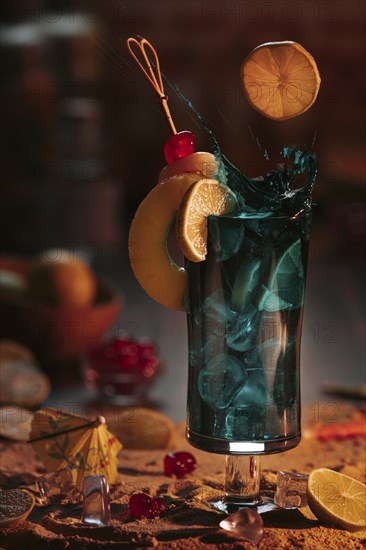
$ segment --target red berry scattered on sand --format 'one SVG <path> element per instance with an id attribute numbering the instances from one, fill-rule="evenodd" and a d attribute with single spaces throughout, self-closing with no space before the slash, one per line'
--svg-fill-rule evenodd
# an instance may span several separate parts
<path id="1" fill-rule="evenodd" d="M 129 500 L 129 511 L 131 516 L 138 518 L 146 518 L 150 519 L 159 516 L 162 511 L 164 511 L 164 503 L 162 499 L 158 498 L 153 498 L 148 495 L 144 493 L 136 493 L 131 496 Z"/>
<path id="2" fill-rule="evenodd" d="M 181 451 L 179 452 L 175 452 L 169 453 L 165 456 L 164 461 L 164 474 L 168 476 L 176 476 L 177 478 L 181 478 L 195 470 L 197 466 L 196 460 L 192 454 L 188 452 Z"/>

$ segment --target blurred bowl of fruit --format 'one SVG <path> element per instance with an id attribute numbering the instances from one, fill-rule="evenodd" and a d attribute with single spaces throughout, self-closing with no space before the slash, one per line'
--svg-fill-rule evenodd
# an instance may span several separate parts
<path id="1" fill-rule="evenodd" d="M 145 401 L 147 392 L 151 385 L 162 371 L 162 366 L 158 357 L 156 346 L 148 339 L 137 339 L 131 338 L 124 334 L 120 334 L 116 337 L 100 344 L 88 350 L 86 354 L 86 363 L 83 369 L 83 375 L 86 386 L 97 392 L 100 400 L 120 405 L 130 404 L 131 402 L 140 403 Z"/>
<path id="2" fill-rule="evenodd" d="M 101 341 L 103 334 L 116 321 L 122 306 L 121 297 L 106 284 L 97 280 L 91 268 L 73 252 L 64 250 L 52 250 L 42 253 L 41 257 L 33 261 L 13 257 L 0 258 L 0 305 L 2 313 L 0 317 L 0 337 L 13 339 L 27 346 L 42 360 L 53 361 L 68 359 L 76 356 L 81 352 Z"/>

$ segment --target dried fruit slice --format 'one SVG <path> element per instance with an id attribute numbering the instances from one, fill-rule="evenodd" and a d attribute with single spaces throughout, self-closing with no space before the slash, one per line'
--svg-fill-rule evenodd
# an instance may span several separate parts
<path id="1" fill-rule="evenodd" d="M 129 254 L 131 267 L 138 281 L 143 288 L 154 300 L 167 307 L 184 311 L 188 284 L 186 271 L 175 263 L 167 250 L 166 241 L 177 210 L 186 190 L 202 176 L 192 172 L 175 175 L 157 184 L 144 199 L 139 206 L 130 227 L 129 240 Z"/>
<path id="2" fill-rule="evenodd" d="M 5 405 L 0 407 L 0 435 L 7 438 L 17 441 L 23 441 L 25 442 L 29 440 L 31 429 L 31 423 L 35 413 L 17 405 Z"/>
<path id="3" fill-rule="evenodd" d="M 12 340 L 0 340 L 0 362 L 9 361 L 15 361 L 32 362 L 34 361 L 34 357 L 30 349 L 23 345 L 16 342 Z"/>
<path id="4" fill-rule="evenodd" d="M 207 217 L 213 214 L 218 215 L 222 215 L 233 211 L 236 205 L 236 199 L 234 194 L 230 189 L 214 179 L 203 178 L 196 182 L 189 188 L 184 196 L 177 215 L 175 231 L 177 241 L 182 251 L 187 258 L 194 262 L 199 262 L 204 260 L 207 253 Z"/>
<path id="5" fill-rule="evenodd" d="M 337 527 L 351 531 L 363 530 L 366 526 L 366 486 L 362 483 L 348 476 L 326 468 L 321 468 L 313 471 L 309 476 L 307 491 L 307 498 L 309 507 L 316 517 L 325 523 L 334 525 Z"/>
<path id="6" fill-rule="evenodd" d="M 18 523 L 25 520 L 30 513 L 34 506 L 35 502 L 33 495 L 23 490 L 16 489 L 12 490 L 0 491 L 0 528 L 6 527 L 12 524 Z"/>
<path id="7" fill-rule="evenodd" d="M 193 172 L 201 175 L 201 177 L 212 177 L 216 175 L 218 171 L 217 163 L 213 154 L 206 152 L 196 152 L 188 156 L 180 159 L 171 164 L 167 164 L 160 172 L 159 177 L 159 182 L 168 178 L 174 175 L 181 174 L 188 172 Z"/>
<path id="8" fill-rule="evenodd" d="M 102 411 L 112 432 L 123 442 L 124 448 L 137 449 L 169 449 L 173 447 L 175 439 L 175 429 L 173 423 L 165 416 L 154 410 L 141 407 L 128 407 L 124 409 L 118 408 Z"/>
<path id="9" fill-rule="evenodd" d="M 299 44 L 291 41 L 273 42 L 263 44 L 254 49 L 244 61 L 241 68 L 241 76 L 246 97 L 250 105 L 262 114 L 271 119 L 278 120 L 286 120 L 300 115 L 309 109 L 314 103 L 318 94 L 321 80 L 315 60 L 308 51 Z"/>
<path id="10" fill-rule="evenodd" d="M 0 403 L 10 403 L 27 407 L 31 407 L 39 404 L 48 397 L 50 389 L 50 385 L 48 377 L 38 369 L 35 359 L 30 350 L 21 345 L 11 341 L 0 341 Z"/>

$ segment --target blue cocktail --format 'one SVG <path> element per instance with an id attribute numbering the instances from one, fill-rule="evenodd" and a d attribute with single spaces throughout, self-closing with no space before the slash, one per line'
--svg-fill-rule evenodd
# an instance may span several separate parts
<path id="1" fill-rule="evenodd" d="M 187 412 L 187 438 L 191 444 L 205 451 L 225 454 L 229 456 L 227 486 L 233 487 L 232 479 L 243 478 L 238 490 L 227 490 L 227 495 L 233 492 L 233 499 L 255 504 L 259 499 L 259 466 L 252 456 L 280 452 L 294 447 L 299 443 L 301 435 L 300 380 L 300 350 L 305 284 L 311 217 L 311 194 L 316 174 L 316 160 L 314 154 L 286 149 L 282 153 L 294 161 L 292 167 L 280 168 L 264 178 L 250 179 L 242 174 L 223 157 L 228 182 L 238 196 L 238 209 L 232 215 L 208 217 L 207 257 L 202 263 L 188 262 L 190 308 L 188 316 L 189 366 Z M 307 183 L 302 187 L 294 189 L 297 178 L 308 171 Z M 250 457 L 246 474 L 242 455 Z M 252 487 L 248 477 L 252 469 Z"/>
<path id="2" fill-rule="evenodd" d="M 300 439 L 300 386 L 299 373 L 300 343 L 308 241 L 307 232 L 311 211 L 305 210 L 293 217 L 244 215 L 235 217 L 210 217 L 209 222 L 208 254 L 204 263 L 187 263 L 190 285 L 190 311 L 188 315 L 189 347 L 188 440 L 194 445 L 207 451 L 227 454 L 233 452 L 253 454 L 276 452 L 296 446 Z"/>
<path id="3" fill-rule="evenodd" d="M 296 446 L 300 440 L 300 393 L 299 370 L 301 332 L 312 201 L 311 196 L 317 173 L 315 153 L 284 147 L 282 155 L 291 162 L 279 165 L 263 177 L 249 178 L 230 162 L 222 152 L 213 133 L 188 99 L 173 85 L 175 91 L 199 121 L 209 140 L 211 152 L 194 152 L 195 135 L 189 131 L 177 132 L 169 111 L 156 51 L 146 39 L 129 38 L 127 42 L 130 53 L 159 96 L 173 134 L 165 144 L 164 153 L 168 165 L 160 172 L 159 182 L 141 203 L 132 222 L 129 237 L 129 250 L 131 266 L 138 280 L 148 294 L 162 304 L 188 312 L 189 367 L 187 413 L 187 438 L 191 444 L 203 450 L 227 455 L 226 482 L 226 501 L 241 505 L 259 503 L 259 474 L 258 455 L 279 452 Z M 246 96 L 252 106 L 270 119 L 283 121 L 301 114 L 313 105 L 319 89 L 320 78 L 314 59 L 301 45 L 291 41 L 264 44 L 255 48 L 242 64 L 241 75 Z M 170 256 L 166 244 L 168 232 L 175 219 L 176 239 L 186 259 L 185 269 L 179 267 Z"/>

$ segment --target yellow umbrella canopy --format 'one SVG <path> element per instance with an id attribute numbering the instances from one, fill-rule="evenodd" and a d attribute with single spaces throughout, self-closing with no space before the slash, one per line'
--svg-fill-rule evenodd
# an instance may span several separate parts
<path id="1" fill-rule="evenodd" d="M 117 455 L 122 446 L 116 437 L 108 430 L 103 416 L 93 420 L 77 415 L 72 415 L 59 411 L 45 408 L 37 411 L 32 422 L 29 442 L 33 445 L 37 454 L 44 464 L 47 471 L 51 472 L 69 467 L 72 472 L 74 484 L 81 490 L 83 478 L 89 475 L 98 474 L 103 474 L 111 485 L 115 481 L 117 473 Z"/>

